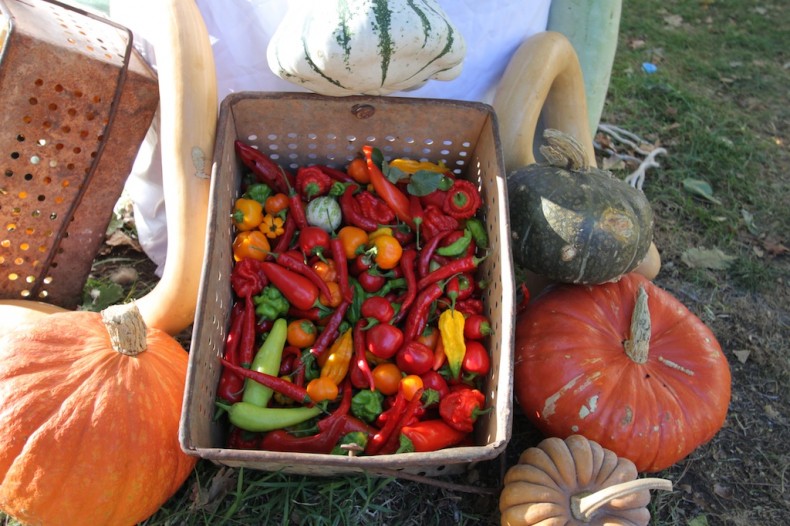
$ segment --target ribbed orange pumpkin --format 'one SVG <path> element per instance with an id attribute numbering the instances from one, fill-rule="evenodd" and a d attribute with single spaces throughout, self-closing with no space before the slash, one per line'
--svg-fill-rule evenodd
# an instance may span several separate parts
<path id="1" fill-rule="evenodd" d="M 188 355 L 176 340 L 158 329 L 147 329 L 134 304 L 108 308 L 103 313 L 71 312 L 48 315 L 45 323 L 29 323 L 0 336 L 0 509 L 19 520 L 29 524 L 132 525 L 150 516 L 183 484 L 197 461 L 183 453 L 177 440 Z"/>

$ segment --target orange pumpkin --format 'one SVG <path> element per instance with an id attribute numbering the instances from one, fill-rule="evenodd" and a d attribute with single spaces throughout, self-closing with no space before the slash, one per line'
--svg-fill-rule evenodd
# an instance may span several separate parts
<path id="1" fill-rule="evenodd" d="M 197 461 L 183 453 L 177 440 L 188 355 L 177 341 L 158 329 L 147 329 L 134 304 L 111 307 L 102 313 L 74 312 L 48 315 L 45 323 L 29 323 L 0 336 L 0 482 L 0 509 L 19 520 L 30 524 L 134 524 L 152 515 L 183 484 Z"/>
<path id="2" fill-rule="evenodd" d="M 616 282 L 590 286 L 556 285 L 544 291 L 518 317 L 515 341 L 514 388 L 517 401 L 525 413 L 545 435 L 563 438 L 578 433 L 633 462 L 641 473 L 659 471 L 674 464 L 711 439 L 724 424 L 731 396 L 731 376 L 728 362 L 711 330 L 673 296 L 638 274 L 629 273 Z"/>

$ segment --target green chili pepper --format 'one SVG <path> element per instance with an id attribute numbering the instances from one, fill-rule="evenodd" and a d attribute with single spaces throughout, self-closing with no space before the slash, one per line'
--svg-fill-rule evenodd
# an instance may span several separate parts
<path id="1" fill-rule="evenodd" d="M 280 290 L 273 286 L 266 286 L 259 295 L 254 296 L 253 299 L 256 306 L 256 314 L 265 319 L 274 320 L 287 315 L 290 305 L 288 301 L 283 295 Z"/>
<path id="2" fill-rule="evenodd" d="M 488 248 L 488 237 L 485 226 L 481 220 L 477 218 L 471 218 L 466 221 L 466 227 L 471 233 L 473 239 L 478 247 L 484 250 Z"/>
<path id="3" fill-rule="evenodd" d="M 230 423 L 243 430 L 254 432 L 265 432 L 296 425 L 304 422 L 321 414 L 322 409 L 318 406 L 307 406 L 283 408 L 266 408 L 242 401 L 230 405 L 217 403 L 217 405 L 223 408 L 227 411 Z"/>
<path id="4" fill-rule="evenodd" d="M 279 317 L 274 323 L 268 335 L 253 359 L 250 369 L 271 375 L 278 375 L 283 349 L 285 345 L 287 333 L 287 320 Z M 246 378 L 242 401 L 262 407 L 267 405 L 273 394 L 273 390 L 251 379 Z"/>
<path id="5" fill-rule="evenodd" d="M 272 189 L 268 185 L 261 183 L 257 183 L 249 186 L 245 192 L 244 197 L 257 201 L 263 204 L 273 193 Z"/>
<path id="6" fill-rule="evenodd" d="M 439 247 L 436 251 L 437 254 L 447 257 L 455 257 L 461 255 L 468 249 L 472 240 L 472 236 L 471 232 L 468 228 L 464 230 L 463 236 L 457 239 L 447 246 Z"/>
<path id="7" fill-rule="evenodd" d="M 383 410 L 383 402 L 384 398 L 383 394 L 378 391 L 372 391 L 368 389 L 363 389 L 354 395 L 351 402 L 351 411 L 354 416 L 368 423 L 372 423 Z"/>

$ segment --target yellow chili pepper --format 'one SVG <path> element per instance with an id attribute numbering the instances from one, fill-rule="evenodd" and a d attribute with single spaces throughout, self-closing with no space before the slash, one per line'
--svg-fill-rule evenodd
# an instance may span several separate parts
<path id="1" fill-rule="evenodd" d="M 237 199 L 235 203 L 232 215 L 233 222 L 237 230 L 242 231 L 248 231 L 257 228 L 261 223 L 263 219 L 263 205 L 259 202 L 255 200 L 242 197 Z"/>
<path id="2" fill-rule="evenodd" d="M 271 250 L 268 240 L 264 234 L 260 230 L 240 231 L 236 236 L 233 243 L 233 255 L 235 261 L 239 261 L 245 258 L 250 258 L 258 260 L 263 260 Z"/>
<path id="3" fill-rule="evenodd" d="M 447 167 L 442 163 L 437 164 L 432 162 L 411 160 L 411 159 L 398 158 L 391 161 L 389 165 L 395 167 L 408 174 L 412 174 L 422 170 L 440 173 L 444 173 L 448 171 Z"/>
<path id="4" fill-rule="evenodd" d="M 464 329 L 465 319 L 463 315 L 460 311 L 453 309 L 447 309 L 440 315 L 438 324 L 446 358 L 453 378 L 458 378 L 466 351 L 466 346 L 464 338 Z"/>
<path id="5" fill-rule="evenodd" d="M 334 341 L 328 352 L 323 354 L 318 360 L 321 367 L 320 376 L 330 378 L 335 385 L 339 385 L 344 379 L 348 371 L 351 359 L 353 355 L 353 348 L 352 329 L 348 329 Z"/>
<path id="6" fill-rule="evenodd" d="M 284 232 L 284 222 L 282 218 L 271 214 L 265 214 L 262 219 L 262 221 L 258 227 L 268 238 L 273 239 L 283 234 Z"/>

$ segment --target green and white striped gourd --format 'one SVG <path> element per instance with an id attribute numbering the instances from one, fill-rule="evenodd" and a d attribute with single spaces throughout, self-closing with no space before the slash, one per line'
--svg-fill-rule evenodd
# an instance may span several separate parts
<path id="1" fill-rule="evenodd" d="M 301 0 L 291 2 L 287 13 L 270 41 L 267 52 L 268 65 L 276 75 L 315 93 L 332 96 L 365 95 L 384 95 L 421 86 L 430 79 L 451 80 L 460 74 L 466 50 L 464 39 L 435 0 Z"/>

